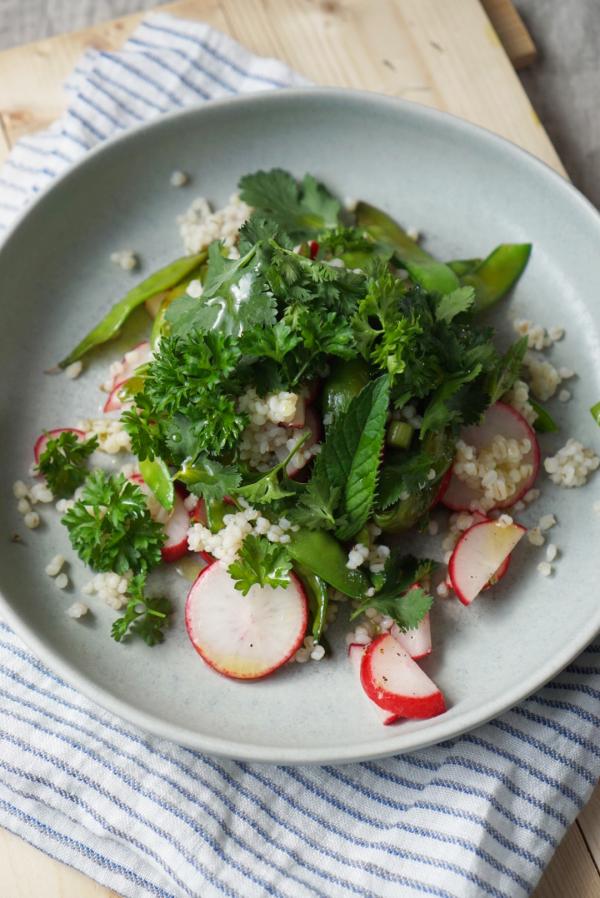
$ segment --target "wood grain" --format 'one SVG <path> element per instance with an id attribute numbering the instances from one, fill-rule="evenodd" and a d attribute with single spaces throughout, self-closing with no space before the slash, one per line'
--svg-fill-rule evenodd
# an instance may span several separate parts
<path id="1" fill-rule="evenodd" d="M 369 89 L 439 107 L 495 131 L 521 145 L 562 172 L 562 165 L 520 84 L 510 60 L 519 64 L 536 49 L 508 0 L 481 0 L 483 7 L 473 0 L 234 0 L 180 0 L 164 9 L 184 17 L 202 19 L 226 31 L 256 52 L 281 58 L 316 83 Z M 141 19 L 140 13 L 73 34 L 68 34 L 0 53 L 0 161 L 17 138 L 47 125 L 61 113 L 66 102 L 62 84 L 85 49 L 91 47 L 109 50 L 119 48 Z M 0 830 L 0 897 L 11 898 L 119 898 L 74 870 L 55 862 L 11 834 Z M 535 893 L 535 898 L 600 898 L 600 880 L 591 853 L 600 861 L 600 790 L 593 800 L 566 836 Z"/>

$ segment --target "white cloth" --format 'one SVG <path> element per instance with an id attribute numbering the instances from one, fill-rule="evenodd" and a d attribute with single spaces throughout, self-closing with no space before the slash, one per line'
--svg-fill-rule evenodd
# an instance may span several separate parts
<path id="1" fill-rule="evenodd" d="M 351 898 L 423 898 L 520 898 L 530 893 L 564 832 L 590 794 L 599 772 L 600 644 L 594 646 L 546 688 L 505 715 L 470 734 L 411 755 L 346 766 L 284 768 L 221 761 L 148 736 L 93 705 L 38 662 L 7 627 L 0 625 L 0 823 L 51 855 L 69 863 L 128 898 L 211 898 L 224 895 L 233 898 Z M 155 14 L 144 21 L 120 53 L 89 51 L 69 82 L 70 108 L 48 131 L 19 142 L 0 174 L 0 214 L 5 227 L 23 204 L 66 166 L 110 134 L 179 105 L 231 93 L 304 83 L 281 62 L 257 58 L 226 36 L 204 25 Z"/>

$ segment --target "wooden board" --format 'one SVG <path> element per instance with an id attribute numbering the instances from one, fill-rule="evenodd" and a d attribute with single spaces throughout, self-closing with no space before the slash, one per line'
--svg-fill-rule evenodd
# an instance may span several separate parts
<path id="1" fill-rule="evenodd" d="M 279 57 L 317 83 L 365 88 L 413 100 L 457 114 L 515 141 L 562 173 L 562 165 L 521 86 L 513 66 L 523 66 L 535 58 L 535 46 L 509 0 L 457 0 L 189 0 L 182 0 L 163 8 L 182 17 L 201 19 L 227 32 L 257 53 Z M 0 161 L 19 137 L 46 126 L 62 112 L 66 100 L 61 85 L 86 47 L 113 49 L 120 47 L 142 17 L 140 13 L 74 34 L 64 35 L 0 53 Z M 12 835 L 0 829 L 0 896 L 11 898 L 115 898 L 115 894 L 43 855 Z M 561 844 L 534 898 L 600 898 L 600 878 L 593 856 L 600 860 L 600 790 Z"/>

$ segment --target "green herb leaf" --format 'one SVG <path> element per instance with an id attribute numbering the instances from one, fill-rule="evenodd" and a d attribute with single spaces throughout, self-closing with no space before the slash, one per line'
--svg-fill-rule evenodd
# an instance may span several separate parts
<path id="1" fill-rule="evenodd" d="M 142 478 L 157 500 L 167 511 L 172 511 L 174 503 L 174 489 L 173 480 L 166 464 L 161 458 L 156 458 L 151 461 L 146 459 L 139 462 L 139 468 Z"/>
<path id="2" fill-rule="evenodd" d="M 124 614 L 113 622 L 111 634 L 114 639 L 119 642 L 131 636 L 138 636 L 150 646 L 154 646 L 164 640 L 164 629 L 173 610 L 171 601 L 164 597 L 147 597 L 144 592 L 145 582 L 145 574 L 138 574 L 131 579 L 128 590 L 129 599 Z"/>
<path id="3" fill-rule="evenodd" d="M 421 446 L 412 450 L 394 454 L 388 453 L 381 471 L 378 502 L 381 509 L 386 509 L 395 504 L 403 497 L 410 497 L 426 491 L 427 492 L 438 483 L 451 464 L 455 453 L 455 443 L 449 434 L 440 432 L 429 434 Z M 432 469 L 435 476 L 429 476 Z"/>
<path id="4" fill-rule="evenodd" d="M 536 418 L 533 425 L 535 430 L 538 432 L 545 433 L 556 432 L 560 429 L 558 425 L 547 410 L 537 402 L 530 397 L 529 402 L 536 413 Z M 600 405 L 599 403 L 598 412 L 600 416 Z"/>
<path id="5" fill-rule="evenodd" d="M 421 586 L 420 582 L 429 576 L 434 567 L 434 562 L 429 559 L 418 559 L 410 555 L 401 555 L 398 550 L 392 550 L 385 567 L 383 587 L 373 596 L 365 598 L 350 616 L 352 620 L 370 607 L 375 607 L 381 613 L 392 617 L 402 630 L 413 629 L 417 627 L 431 606 L 433 599 Z"/>
<path id="6" fill-rule="evenodd" d="M 299 495 L 295 504 L 287 513 L 288 518 L 295 523 L 310 529 L 322 529 L 331 530 L 336 528 L 335 510 L 338 504 L 342 488 L 332 486 L 323 467 L 315 466 L 312 477 Z"/>
<path id="7" fill-rule="evenodd" d="M 205 455 L 200 455 L 192 461 L 185 462 L 180 470 L 176 473 L 175 478 L 184 483 L 190 492 L 207 500 L 219 501 L 228 495 L 235 493 L 241 482 L 241 474 L 238 469 L 231 465 L 226 465 Z"/>
<path id="8" fill-rule="evenodd" d="M 590 412 L 596 423 L 600 426 L 600 402 L 593 405 L 590 409 Z"/>
<path id="9" fill-rule="evenodd" d="M 253 585 L 277 587 L 287 587 L 290 581 L 289 574 L 292 562 L 284 545 L 270 542 L 265 538 L 251 534 L 245 537 L 236 560 L 230 564 L 228 570 L 232 578 L 236 581 L 235 587 L 246 596 Z"/>
<path id="10" fill-rule="evenodd" d="M 439 300 L 435 312 L 436 320 L 450 322 L 458 315 L 470 309 L 474 303 L 475 297 L 475 289 L 468 286 L 466 287 L 460 287 L 444 295 Z"/>
<path id="11" fill-rule="evenodd" d="M 332 490 L 339 490 L 342 498 L 337 536 L 341 539 L 348 539 L 362 527 L 369 516 L 374 500 L 389 401 L 389 378 L 384 375 L 370 383 L 351 401 L 345 413 L 338 418 L 329 435 L 318 458 L 316 466 L 321 477 L 324 471 Z"/>
<path id="12" fill-rule="evenodd" d="M 339 223 L 340 203 L 329 191 L 312 176 L 307 174 L 299 185 L 287 171 L 279 169 L 273 169 L 269 171 L 261 171 L 242 177 L 239 182 L 240 196 L 243 201 L 254 207 L 258 214 L 274 221 L 292 237 L 304 239 L 314 236 L 321 230 L 334 227 Z"/>
<path id="13" fill-rule="evenodd" d="M 262 505 L 286 498 L 295 494 L 295 489 L 288 488 L 285 482 L 287 466 L 311 434 L 307 431 L 298 440 L 285 459 L 264 474 L 250 475 L 243 484 L 237 490 L 237 495 L 244 497 L 252 505 Z"/>
<path id="14" fill-rule="evenodd" d="M 71 496 L 76 489 L 83 483 L 88 473 L 85 466 L 86 461 L 93 451 L 98 448 L 98 442 L 96 437 L 83 441 L 79 439 L 77 434 L 67 430 L 62 432 L 55 438 L 50 438 L 40 456 L 37 470 L 45 479 L 53 494 L 57 497 Z"/>
<path id="15" fill-rule="evenodd" d="M 136 573 L 145 572 L 156 566 L 161 561 L 161 549 L 165 539 L 164 527 L 152 519 L 144 495 L 137 485 L 122 475 L 110 475 L 98 469 L 88 477 L 81 498 L 64 515 L 62 522 L 67 528 L 72 546 L 82 560 L 94 570 L 100 572 L 113 571 L 123 574 L 130 570 Z"/>
<path id="16" fill-rule="evenodd" d="M 206 251 L 194 255 L 180 258 L 152 274 L 126 294 L 107 314 L 97 326 L 91 330 L 66 358 L 59 363 L 60 367 L 64 368 L 82 357 L 91 349 L 117 336 L 121 328 L 131 313 L 145 301 L 162 292 L 176 286 L 202 264 L 206 258 Z"/>
<path id="17" fill-rule="evenodd" d="M 488 385 L 491 405 L 501 399 L 504 394 L 510 390 L 519 376 L 524 358 L 528 345 L 528 337 L 524 336 L 511 345 L 503 357 L 499 359 L 498 364 L 489 377 Z"/>

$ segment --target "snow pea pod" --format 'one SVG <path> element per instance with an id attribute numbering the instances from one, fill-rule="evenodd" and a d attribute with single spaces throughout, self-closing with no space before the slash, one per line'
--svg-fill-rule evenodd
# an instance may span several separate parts
<path id="1" fill-rule="evenodd" d="M 385 532 L 394 533 L 409 529 L 417 524 L 430 507 L 439 488 L 439 481 L 430 486 L 424 487 L 418 492 L 411 494 L 407 499 L 401 500 L 391 508 L 375 514 L 373 518 L 375 524 Z"/>
<path id="2" fill-rule="evenodd" d="M 168 511 L 173 510 L 174 500 L 174 485 L 168 468 L 166 464 L 161 458 L 156 457 L 152 460 L 146 459 L 139 462 L 139 468 L 141 476 L 146 484 L 152 492 L 159 503 Z"/>
<path id="3" fill-rule="evenodd" d="M 396 257 L 408 271 L 414 281 L 429 292 L 445 294 L 459 287 L 459 279 L 449 266 L 437 260 L 422 248 L 405 230 L 383 211 L 363 202 L 358 202 L 356 209 L 356 222 L 358 227 L 362 227 L 374 240 L 392 249 Z"/>
<path id="4" fill-rule="evenodd" d="M 136 308 L 155 295 L 178 285 L 206 260 L 206 251 L 197 254 L 180 258 L 155 272 L 127 293 L 121 300 L 117 302 L 101 321 L 85 336 L 66 358 L 59 362 L 59 367 L 64 368 L 73 362 L 81 358 L 90 350 L 117 336 L 121 328 L 129 316 Z"/>
<path id="5" fill-rule="evenodd" d="M 464 259 L 452 260 L 446 263 L 459 278 L 471 273 L 480 266 L 483 260 L 480 258 L 474 258 L 472 259 Z"/>
<path id="6" fill-rule="evenodd" d="M 332 423 L 341 414 L 346 411 L 352 399 L 359 394 L 369 381 L 369 368 L 363 360 L 358 358 L 350 360 L 338 360 L 332 363 L 330 372 L 323 385 L 321 402 L 323 416 Z"/>
<path id="7" fill-rule="evenodd" d="M 535 430 L 542 433 L 557 432 L 560 428 L 546 409 L 534 400 L 530 398 L 529 401 L 537 416 L 533 425 Z"/>
<path id="8" fill-rule="evenodd" d="M 461 284 L 473 286 L 476 292 L 473 312 L 480 312 L 489 308 L 502 298 L 516 282 L 526 267 L 531 251 L 531 244 L 501 244 L 488 255 L 475 270 L 461 278 Z"/>
<path id="9" fill-rule="evenodd" d="M 590 409 L 590 412 L 596 423 L 600 426 L 600 402 L 596 402 Z"/>
<path id="10" fill-rule="evenodd" d="M 319 642 L 325 626 L 329 595 L 327 585 L 323 579 L 303 565 L 297 564 L 294 569 L 304 585 L 307 595 L 312 616 L 312 632 L 315 642 Z"/>
<path id="11" fill-rule="evenodd" d="M 370 584 L 365 575 L 360 570 L 352 570 L 347 567 L 347 556 L 342 546 L 332 535 L 325 531 L 311 531 L 302 527 L 299 531 L 290 533 L 290 541 L 287 545 L 289 553 L 294 561 L 306 567 L 316 575 L 339 591 L 353 598 L 359 598 L 364 596 Z"/>

